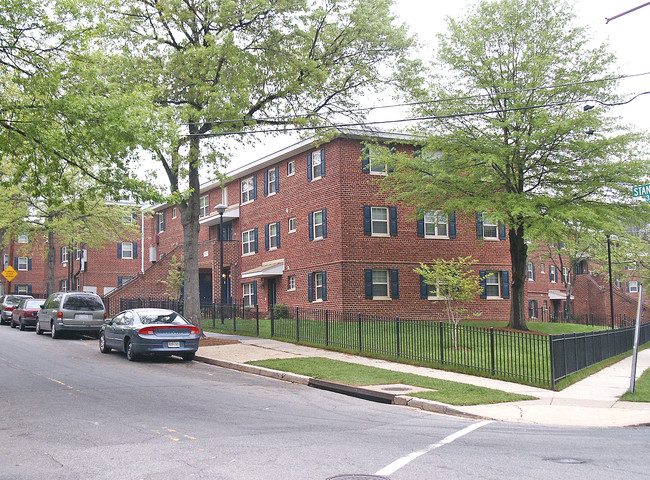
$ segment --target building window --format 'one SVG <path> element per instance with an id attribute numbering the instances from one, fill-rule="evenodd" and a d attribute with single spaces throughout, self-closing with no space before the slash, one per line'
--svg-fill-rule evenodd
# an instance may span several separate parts
<path id="1" fill-rule="evenodd" d="M 373 298 L 389 298 L 389 275 L 388 270 L 372 270 L 372 288 Z"/>
<path id="2" fill-rule="evenodd" d="M 538 304 L 537 300 L 529 300 L 528 305 L 529 314 L 529 318 L 533 319 L 534 318 L 538 318 Z"/>
<path id="3" fill-rule="evenodd" d="M 526 266 L 527 272 L 527 280 L 531 281 L 535 280 L 535 268 L 534 263 L 528 261 Z"/>
<path id="4" fill-rule="evenodd" d="M 276 249 L 280 246 L 280 242 L 279 233 L 278 223 L 274 223 L 267 225 L 268 239 L 268 250 L 272 250 Z"/>
<path id="5" fill-rule="evenodd" d="M 31 295 L 32 291 L 32 285 L 16 285 L 14 289 L 15 293 L 18 294 L 27 295 Z"/>
<path id="6" fill-rule="evenodd" d="M 371 207 L 371 235 L 376 236 L 387 236 L 389 232 L 389 211 L 387 207 Z"/>
<path id="7" fill-rule="evenodd" d="M 540 265 L 540 272 L 541 274 L 545 274 L 545 265 L 546 264 L 542 263 Z"/>
<path id="8" fill-rule="evenodd" d="M 61 256 L 61 263 L 65 263 L 69 261 L 69 254 L 67 246 L 63 246 L 62 248 L 61 246 L 60 258 Z"/>
<path id="9" fill-rule="evenodd" d="M 490 217 L 484 213 L 482 215 L 482 238 L 486 239 L 499 240 L 498 231 L 498 221 L 494 217 Z"/>
<path id="10" fill-rule="evenodd" d="M 208 215 L 209 215 L 209 195 L 204 195 L 206 196 L 200 197 L 200 204 L 199 217 L 204 217 Z"/>
<path id="11" fill-rule="evenodd" d="M 28 243 L 29 241 L 28 234 L 24 233 L 25 234 L 18 235 L 17 242 L 18 243 Z"/>
<path id="12" fill-rule="evenodd" d="M 322 272 L 313 274 L 313 301 L 323 301 L 323 289 L 324 285 L 323 280 L 323 276 Z"/>
<path id="13" fill-rule="evenodd" d="M 500 280 L 498 272 L 490 272 L 485 279 L 486 288 L 485 289 L 485 294 L 487 298 L 501 298 Z"/>
<path id="14" fill-rule="evenodd" d="M 308 180 L 310 181 L 315 180 L 324 176 L 325 174 L 325 149 L 320 149 L 320 150 L 310 153 L 307 160 L 308 166 Z"/>
<path id="15" fill-rule="evenodd" d="M 289 161 L 287 165 L 287 176 L 291 176 L 295 174 L 295 162 L 293 161 Z"/>
<path id="16" fill-rule="evenodd" d="M 173 207 L 172 210 L 172 219 L 176 219 L 177 217 L 177 207 Z"/>
<path id="17" fill-rule="evenodd" d="M 292 233 L 296 232 L 296 219 L 295 217 L 288 219 L 288 223 L 289 233 Z"/>
<path id="18" fill-rule="evenodd" d="M 567 267 L 563 267 L 562 271 L 563 275 L 563 281 L 566 285 L 570 284 L 570 279 L 571 281 L 570 274 L 570 269 Z"/>
<path id="19" fill-rule="evenodd" d="M 137 244 L 130 242 L 123 242 L 118 244 L 118 258 L 123 259 L 133 259 L 137 258 Z"/>
<path id="20" fill-rule="evenodd" d="M 26 257 L 18 257 L 17 260 L 17 270 L 20 271 L 28 271 L 29 269 L 29 259 Z"/>
<path id="21" fill-rule="evenodd" d="M 313 212 L 313 239 L 315 240 L 324 238 L 324 229 L 323 214 L 323 210 L 319 211 Z"/>
<path id="22" fill-rule="evenodd" d="M 80 260 L 83 258 L 83 254 L 84 250 L 79 248 L 75 248 L 74 252 L 75 260 L 79 261 Z"/>
<path id="23" fill-rule="evenodd" d="M 254 190 L 255 184 L 255 177 L 251 177 L 241 181 L 241 203 L 243 204 L 251 202 L 255 199 L 255 194 L 254 196 L 255 188 Z"/>
<path id="24" fill-rule="evenodd" d="M 289 276 L 288 277 L 288 281 L 287 290 L 290 291 L 295 291 L 296 289 L 296 280 L 295 275 L 291 275 Z"/>
<path id="25" fill-rule="evenodd" d="M 166 228 L 166 213 L 164 210 L 163 212 L 159 212 L 157 215 L 158 220 L 157 225 L 157 232 L 160 233 L 164 232 Z"/>
<path id="26" fill-rule="evenodd" d="M 222 197 L 222 202 L 220 202 L 224 205 L 228 205 L 228 192 L 226 187 L 224 185 L 221 189 Z"/>
<path id="27" fill-rule="evenodd" d="M 267 172 L 267 187 L 268 195 L 272 195 L 276 193 L 276 170 L 274 167 L 273 169 L 269 169 Z"/>
<path id="28" fill-rule="evenodd" d="M 399 281 L 397 269 L 367 269 L 364 271 L 365 289 L 365 295 L 366 299 L 399 299 Z"/>
<path id="29" fill-rule="evenodd" d="M 59 281 L 59 291 L 67 291 L 69 290 L 69 286 L 68 281 L 67 279 L 63 279 Z"/>
<path id="30" fill-rule="evenodd" d="M 378 147 L 374 146 L 369 146 L 367 152 L 368 156 L 369 168 L 369 173 L 376 175 L 388 175 L 388 169 L 387 164 L 379 159 L 379 151 Z"/>
<path id="31" fill-rule="evenodd" d="M 251 307 L 255 306 L 257 301 L 256 296 L 256 289 L 257 283 L 255 282 L 243 284 L 243 297 L 242 295 L 244 307 Z"/>
<path id="32" fill-rule="evenodd" d="M 245 255 L 256 253 L 257 249 L 256 234 L 256 229 L 246 231 L 242 232 L 242 254 Z"/>
<path id="33" fill-rule="evenodd" d="M 9 266 L 9 256 L 8 254 L 4 254 L 3 259 L 3 265 L 5 269 Z"/>
<path id="34" fill-rule="evenodd" d="M 549 265 L 549 281 L 553 283 L 557 283 L 556 268 L 554 265 Z"/>
<path id="35" fill-rule="evenodd" d="M 424 228 L 425 238 L 449 238 L 448 235 L 449 231 L 448 226 L 449 221 L 447 216 L 443 211 L 438 210 L 427 212 L 424 216 Z"/>
<path id="36" fill-rule="evenodd" d="M 628 292 L 631 293 L 638 293 L 639 290 L 638 283 L 637 281 L 629 281 L 628 284 Z"/>

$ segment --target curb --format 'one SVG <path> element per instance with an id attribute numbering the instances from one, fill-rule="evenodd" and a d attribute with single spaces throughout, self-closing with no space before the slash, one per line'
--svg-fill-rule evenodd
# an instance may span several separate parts
<path id="1" fill-rule="evenodd" d="M 285 372 L 257 366 L 199 356 L 195 356 L 195 361 L 252 374 L 258 375 L 299 384 L 380 403 L 411 407 L 420 409 L 425 411 L 474 419 L 486 419 L 493 420 L 492 418 L 471 414 L 455 408 L 447 404 L 419 398 L 376 391 L 366 387 L 357 387 L 289 372 Z"/>

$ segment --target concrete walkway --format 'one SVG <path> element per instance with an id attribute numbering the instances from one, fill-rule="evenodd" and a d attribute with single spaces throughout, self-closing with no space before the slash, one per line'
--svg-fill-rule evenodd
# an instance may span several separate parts
<path id="1" fill-rule="evenodd" d="M 626 402 L 618 400 L 629 388 L 631 372 L 631 356 L 559 392 L 498 380 L 369 358 L 287 343 L 268 339 L 209 333 L 209 335 L 239 341 L 233 344 L 203 347 L 197 351 L 197 360 L 220 366 L 305 384 L 311 384 L 308 377 L 246 365 L 250 361 L 280 358 L 309 357 L 322 357 L 397 371 L 453 381 L 532 396 L 538 400 L 486 405 L 464 406 L 452 406 L 402 395 L 395 397 L 394 403 L 442 413 L 505 421 L 552 425 L 611 427 L 650 425 L 650 403 Z M 637 367 L 637 379 L 650 365 L 650 349 L 639 352 Z M 375 387 L 368 390 L 382 390 Z"/>

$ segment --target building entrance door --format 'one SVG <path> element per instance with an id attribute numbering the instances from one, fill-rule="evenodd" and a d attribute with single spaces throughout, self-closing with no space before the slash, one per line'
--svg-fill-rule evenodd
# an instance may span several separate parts
<path id="1" fill-rule="evenodd" d="M 269 278 L 268 281 L 268 295 L 269 311 L 271 311 L 276 303 L 276 279 L 274 278 Z"/>

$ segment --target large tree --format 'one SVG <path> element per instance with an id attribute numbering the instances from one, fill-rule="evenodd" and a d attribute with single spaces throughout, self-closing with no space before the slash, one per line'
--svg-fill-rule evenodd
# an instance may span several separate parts
<path id="1" fill-rule="evenodd" d="M 321 125 L 342 112 L 349 112 L 360 94 L 373 92 L 375 87 L 391 80 L 398 61 L 404 59 L 412 43 L 403 28 L 397 26 L 390 10 L 392 0 L 251 0 L 229 1 L 207 0 L 130 0 L 115 5 L 117 23 L 115 41 L 123 50 L 121 75 L 131 85 L 152 90 L 156 109 L 150 123 L 153 134 L 148 148 L 163 167 L 169 181 L 171 202 L 178 202 L 184 234 L 184 313 L 194 324 L 200 324 L 198 264 L 199 204 L 200 171 L 215 175 L 228 159 L 223 135 L 235 134 L 238 141 L 248 141 L 251 137 L 245 134 L 267 124 L 281 128 L 289 125 L 308 126 Z"/>
<path id="2" fill-rule="evenodd" d="M 641 159 L 639 137 L 620 127 L 608 108 L 620 102 L 615 93 L 614 59 L 605 46 L 595 45 L 585 29 L 577 26 L 570 6 L 562 0 L 501 0 L 493 2 L 481 1 L 460 20 L 448 19 L 448 31 L 439 36 L 438 60 L 432 71 L 433 80 L 415 93 L 415 99 L 423 102 L 418 113 L 430 119 L 422 131 L 427 137 L 422 154 L 413 158 L 399 157 L 391 183 L 398 197 L 427 209 L 462 210 L 466 212 L 484 212 L 507 225 L 512 269 L 510 328 L 526 330 L 524 293 L 526 277 L 527 249 L 526 237 L 534 226 L 538 231 L 559 224 L 573 223 L 593 232 L 607 231 L 610 224 L 619 224 L 622 217 L 634 222 L 648 216 L 648 205 L 634 205 L 631 187 L 644 179 L 648 171 L 647 162 Z"/>

